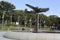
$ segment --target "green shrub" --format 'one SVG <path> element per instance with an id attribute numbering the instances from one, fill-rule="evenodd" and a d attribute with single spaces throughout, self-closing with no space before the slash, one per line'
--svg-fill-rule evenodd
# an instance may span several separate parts
<path id="1" fill-rule="evenodd" d="M 11 22 L 7 22 L 6 26 L 9 26 L 7 27 L 12 26 L 16 26 L 16 24 L 12 23 L 11 25 Z"/>
<path id="2" fill-rule="evenodd" d="M 18 30 L 16 28 L 12 28 L 9 30 Z"/>

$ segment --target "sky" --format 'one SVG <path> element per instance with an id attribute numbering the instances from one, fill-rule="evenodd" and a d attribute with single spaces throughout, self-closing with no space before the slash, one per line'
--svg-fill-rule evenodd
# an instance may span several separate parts
<path id="1" fill-rule="evenodd" d="M 23 10 L 27 8 L 28 10 L 32 10 L 25 5 L 25 4 L 29 4 L 40 8 L 49 8 L 49 11 L 48 11 L 44 13 L 43 14 L 47 16 L 54 15 L 58 16 L 59 18 L 60 16 L 60 0 L 3 0 L 9 2 L 10 2 L 10 3 L 15 5 L 17 11 L 18 10 Z"/>

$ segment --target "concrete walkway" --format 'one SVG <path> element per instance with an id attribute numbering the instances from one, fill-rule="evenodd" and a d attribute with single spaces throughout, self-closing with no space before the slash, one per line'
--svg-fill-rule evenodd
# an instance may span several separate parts
<path id="1" fill-rule="evenodd" d="M 60 33 L 38 33 L 26 32 L 7 32 L 4 36 L 4 37 L 12 39 L 21 40 L 60 40 Z"/>

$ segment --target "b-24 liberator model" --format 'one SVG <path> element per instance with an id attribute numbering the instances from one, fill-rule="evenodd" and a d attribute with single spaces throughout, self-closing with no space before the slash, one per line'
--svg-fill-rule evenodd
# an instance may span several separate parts
<path id="1" fill-rule="evenodd" d="M 32 6 L 28 4 L 25 5 L 32 9 L 34 10 L 32 11 L 27 11 L 27 9 L 25 9 L 26 12 L 31 13 L 36 13 L 45 12 L 49 10 L 49 8 L 40 8 Z"/>

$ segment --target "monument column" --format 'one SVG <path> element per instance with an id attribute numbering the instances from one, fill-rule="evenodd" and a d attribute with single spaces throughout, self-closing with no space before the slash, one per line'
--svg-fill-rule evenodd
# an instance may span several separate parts
<path id="1" fill-rule="evenodd" d="M 39 14 L 36 14 L 36 19 L 34 20 L 36 20 L 34 28 L 34 32 L 37 33 L 38 32 L 39 22 Z"/>

